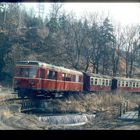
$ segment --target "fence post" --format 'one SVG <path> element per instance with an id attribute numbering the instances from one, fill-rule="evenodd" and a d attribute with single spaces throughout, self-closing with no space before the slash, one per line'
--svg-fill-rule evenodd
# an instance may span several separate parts
<path id="1" fill-rule="evenodd" d="M 120 106 L 120 118 L 123 113 L 123 103 L 121 103 Z"/>
<path id="2" fill-rule="evenodd" d="M 128 111 L 128 101 L 126 101 L 126 111 Z"/>
<path id="3" fill-rule="evenodd" d="M 126 102 L 123 102 L 123 114 L 125 114 L 126 110 L 125 111 L 126 107 Z"/>
<path id="4" fill-rule="evenodd" d="M 140 119 L 140 104 L 138 107 L 138 119 Z"/>

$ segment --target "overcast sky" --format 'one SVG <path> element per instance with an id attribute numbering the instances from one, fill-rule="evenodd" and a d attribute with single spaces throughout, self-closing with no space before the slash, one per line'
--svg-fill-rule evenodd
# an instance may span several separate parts
<path id="1" fill-rule="evenodd" d="M 93 15 L 96 11 L 97 12 L 102 15 L 103 13 L 103 16 L 109 16 L 112 20 L 113 22 L 117 24 L 120 23 L 122 25 L 139 24 L 140 26 L 140 3 L 109 3 L 105 2 L 107 3 L 63 3 L 63 7 L 65 10 L 65 11 L 69 13 L 69 12 L 73 11 L 78 18 L 82 17 L 87 14 L 87 15 L 92 13 Z M 33 7 L 36 11 L 37 3 L 31 3 L 33 4 L 27 3 L 24 4 L 29 8 L 29 7 Z M 50 4 L 52 3 L 44 3 L 45 7 L 45 11 L 48 12 L 49 7 L 50 9 Z"/>

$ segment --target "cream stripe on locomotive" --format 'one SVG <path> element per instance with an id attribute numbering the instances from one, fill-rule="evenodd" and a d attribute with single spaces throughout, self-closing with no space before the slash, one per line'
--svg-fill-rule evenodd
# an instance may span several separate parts
<path id="1" fill-rule="evenodd" d="M 77 83 L 83 84 L 83 82 L 79 82 L 69 81 L 57 80 L 52 79 L 48 79 L 36 78 L 31 78 L 25 77 L 27 78 L 23 77 L 15 77 L 16 78 L 22 79 L 20 78 L 24 79 L 33 80 L 39 80 L 52 81 L 64 82 Z"/>

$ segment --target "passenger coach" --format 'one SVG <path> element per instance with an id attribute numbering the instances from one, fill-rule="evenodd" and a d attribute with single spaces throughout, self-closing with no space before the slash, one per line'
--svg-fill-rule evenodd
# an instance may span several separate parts
<path id="1" fill-rule="evenodd" d="M 92 91 L 96 92 L 103 91 L 107 92 L 105 91 L 110 91 L 111 89 L 112 80 L 110 76 L 101 75 L 97 74 L 89 73 L 84 73 L 83 80 L 84 78 L 84 83 L 83 90 L 86 91 Z"/>
<path id="2" fill-rule="evenodd" d="M 140 80 L 139 79 L 129 78 L 116 77 L 113 79 L 117 82 L 114 82 L 114 87 L 116 87 L 117 91 L 123 92 L 126 91 L 131 93 L 135 93 L 140 92 Z"/>

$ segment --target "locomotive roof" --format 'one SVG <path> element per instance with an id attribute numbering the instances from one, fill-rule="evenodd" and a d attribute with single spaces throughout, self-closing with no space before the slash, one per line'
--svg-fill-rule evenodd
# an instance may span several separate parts
<path id="1" fill-rule="evenodd" d="M 52 64 L 48 64 L 43 62 L 37 61 L 19 61 L 15 63 L 18 65 L 23 65 L 27 66 L 30 65 L 35 65 L 41 67 L 45 67 L 55 70 L 63 72 L 75 74 L 79 74 L 82 75 L 82 72 L 75 70 L 62 67 L 53 65 Z"/>

